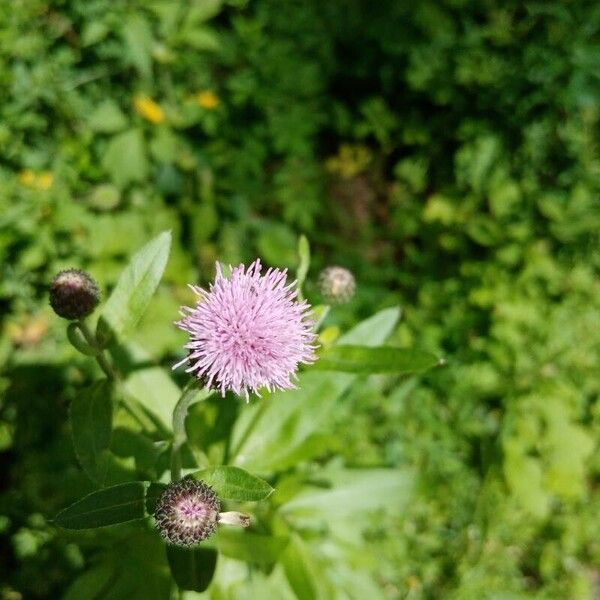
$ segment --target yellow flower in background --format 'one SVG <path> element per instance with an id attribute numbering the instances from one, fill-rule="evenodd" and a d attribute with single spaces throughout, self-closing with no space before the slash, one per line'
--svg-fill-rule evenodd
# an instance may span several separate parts
<path id="1" fill-rule="evenodd" d="M 155 124 L 158 124 L 164 121 L 165 117 L 164 112 L 158 104 L 151 99 L 145 96 L 136 96 L 134 99 L 134 107 L 137 113 L 147 120 Z"/>
<path id="2" fill-rule="evenodd" d="M 209 90 L 205 90 L 196 94 L 195 98 L 198 105 L 205 109 L 212 110 L 216 108 L 220 104 L 220 100 L 218 96 L 213 92 Z"/>
<path id="3" fill-rule="evenodd" d="M 23 169 L 18 176 L 19 180 L 22 185 L 33 189 L 43 190 L 47 190 L 51 188 L 53 184 L 53 174 L 48 171 L 44 171 L 37 174 L 30 169 Z"/>
<path id="4" fill-rule="evenodd" d="M 47 190 L 52 187 L 53 181 L 53 173 L 46 171 L 39 174 L 37 178 L 37 185 L 38 189 Z"/>
<path id="5" fill-rule="evenodd" d="M 29 169 L 25 169 L 20 172 L 18 176 L 19 180 L 21 184 L 27 187 L 34 187 L 35 185 L 36 176 L 34 172 Z"/>

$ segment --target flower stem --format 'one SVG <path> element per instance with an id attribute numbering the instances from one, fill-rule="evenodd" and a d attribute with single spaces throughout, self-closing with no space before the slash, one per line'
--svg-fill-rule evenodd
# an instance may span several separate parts
<path id="1" fill-rule="evenodd" d="M 97 348 L 98 352 L 94 355 L 98 364 L 109 380 L 117 380 L 117 375 L 115 371 L 108 361 L 103 350 L 100 349 L 96 338 L 90 329 L 85 319 L 81 319 L 76 323 L 81 332 L 86 342 L 93 348 Z"/>
<path id="2" fill-rule="evenodd" d="M 205 388 L 199 390 L 196 386 L 194 382 L 187 385 L 184 389 L 179 400 L 174 409 L 172 418 L 173 438 L 171 457 L 171 480 L 174 481 L 181 479 L 182 462 L 181 455 L 181 450 L 186 441 L 185 421 L 189 408 L 194 403 L 206 399 L 210 395 L 211 391 Z"/>

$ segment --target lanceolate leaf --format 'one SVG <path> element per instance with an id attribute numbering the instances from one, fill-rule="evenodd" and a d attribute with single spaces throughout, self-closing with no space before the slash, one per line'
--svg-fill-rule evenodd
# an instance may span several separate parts
<path id="1" fill-rule="evenodd" d="M 293 535 L 282 557 L 282 563 L 284 571 L 290 585 L 297 597 L 306 600 L 325 600 L 334 597 L 331 587 L 316 557 L 312 555 L 309 547 L 299 536 Z"/>
<path id="2" fill-rule="evenodd" d="M 151 298 L 159 284 L 166 265 L 170 250 L 171 238 L 170 232 L 163 232 L 137 252 L 120 276 L 116 286 L 105 305 L 99 320 L 97 333 L 100 340 L 105 343 L 113 335 L 120 336 L 133 328 L 145 311 Z"/>
<path id="3" fill-rule="evenodd" d="M 361 374 L 389 373 L 394 374 L 406 374 L 424 371 L 443 363 L 435 355 L 422 351 L 382 346 L 378 347 L 370 347 L 354 345 L 339 345 L 325 351 L 312 368 L 317 370 L 338 371 Z"/>
<path id="4" fill-rule="evenodd" d="M 139 481 L 120 484 L 91 493 L 60 512 L 55 518 L 55 524 L 66 529 L 89 529 L 107 526 L 143 518 L 145 517 L 145 493 L 150 483 Z"/>
<path id="5" fill-rule="evenodd" d="M 311 435 L 325 432 L 327 419 L 334 414 L 336 404 L 355 379 L 355 374 L 336 372 L 321 372 L 311 369 L 300 374 L 297 389 L 265 395 L 259 403 L 245 407 L 236 424 L 232 438 L 232 458 L 236 465 L 261 474 L 288 467 L 292 455 L 296 461 L 305 458 L 298 455 L 298 450 Z M 351 345 L 380 346 L 392 331 L 400 315 L 400 308 L 389 308 L 360 323 L 349 332 L 340 338 L 340 343 Z"/>
<path id="6" fill-rule="evenodd" d="M 203 481 L 212 487 L 220 498 L 239 501 L 259 501 L 268 497 L 274 490 L 267 482 L 260 478 L 255 476 L 240 468 L 231 466 L 218 466 L 195 472 L 193 475 L 195 478 Z"/>
<path id="7" fill-rule="evenodd" d="M 104 484 L 108 467 L 112 427 L 112 402 L 113 386 L 107 379 L 93 383 L 91 387 L 82 391 L 73 401 L 70 408 L 71 427 L 75 452 L 82 467 L 89 477 L 100 485 Z"/>

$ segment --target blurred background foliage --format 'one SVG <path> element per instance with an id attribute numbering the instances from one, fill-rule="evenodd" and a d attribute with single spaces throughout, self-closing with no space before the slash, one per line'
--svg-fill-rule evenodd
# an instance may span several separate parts
<path id="1" fill-rule="evenodd" d="M 418 475 L 415 491 L 399 516 L 381 522 L 352 524 L 363 537 L 361 552 L 344 558 L 339 570 L 369 572 L 374 587 L 345 597 L 493 599 L 600 598 L 599 388 L 600 340 L 600 198 L 600 4 L 586 0 L 536 2 L 445 0 L 412 2 L 229 0 L 16 0 L 0 3 L 0 362 L 2 366 L 0 416 L 0 517 L 2 598 L 59 598 L 95 556 L 110 549 L 111 539 L 59 534 L 47 519 L 89 487 L 72 454 L 65 410 L 75 390 L 92 377 L 92 368 L 65 344 L 64 327 L 47 307 L 46 288 L 55 271 L 72 265 L 87 268 L 106 290 L 113 285 L 126 257 L 163 228 L 174 230 L 174 246 L 164 282 L 136 338 L 155 359 L 170 365 L 183 340 L 169 325 L 189 295 L 186 283 L 211 279 L 215 259 L 235 263 L 261 256 L 268 265 L 295 267 L 297 235 L 304 232 L 314 249 L 307 295 L 318 302 L 314 283 L 320 267 L 334 262 L 352 268 L 359 284 L 354 303 L 335 311 L 327 324 L 344 328 L 380 308 L 400 303 L 405 311 L 393 341 L 448 356 L 449 367 L 404 382 L 376 376 L 352 388 L 327 429 L 338 441 L 335 453 L 347 466 L 414 466 Z M 132 565 L 128 573 L 161 573 L 155 549 L 133 536 L 131 542 L 146 544 L 148 565 Z M 256 578 L 231 598 L 264 597 L 270 590 Z"/>

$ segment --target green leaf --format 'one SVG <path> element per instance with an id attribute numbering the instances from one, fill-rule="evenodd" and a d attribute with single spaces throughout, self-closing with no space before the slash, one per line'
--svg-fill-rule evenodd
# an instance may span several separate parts
<path id="1" fill-rule="evenodd" d="M 282 565 L 286 576 L 291 587 L 298 598 L 304 600 L 325 600 L 334 596 L 318 560 L 312 554 L 306 543 L 299 536 L 293 535 L 282 557 Z"/>
<path id="2" fill-rule="evenodd" d="M 110 339 L 112 335 L 119 336 L 131 330 L 142 316 L 151 298 L 159 284 L 166 265 L 169 254 L 171 242 L 171 233 L 167 231 L 161 233 L 133 256 L 128 265 L 121 274 L 115 288 L 104 306 L 98 323 L 97 334 L 99 338 L 104 341 Z"/>
<path id="3" fill-rule="evenodd" d="M 255 476 L 240 468 L 232 466 L 216 466 L 193 473 L 193 477 L 206 483 L 212 487 L 220 498 L 239 501 L 258 501 L 266 499 L 274 490 L 268 483 L 260 478 Z"/>
<path id="4" fill-rule="evenodd" d="M 156 482 L 151 482 L 146 491 L 145 500 L 145 508 L 148 515 L 153 515 L 156 509 L 156 506 L 160 497 L 167 487 L 167 485 L 162 483 Z"/>
<path id="5" fill-rule="evenodd" d="M 336 469 L 322 475 L 330 487 L 309 488 L 294 497 L 280 508 L 281 513 L 295 526 L 301 528 L 326 527 L 340 537 L 360 544 L 362 530 L 355 524 L 365 522 L 364 515 L 383 511 L 397 514 L 401 512 L 411 499 L 414 486 L 414 473 L 407 469 L 380 469 Z"/>
<path id="6" fill-rule="evenodd" d="M 265 394 L 260 401 L 245 408 L 236 422 L 232 437 L 232 459 L 236 465 L 257 473 L 269 473 L 275 470 L 289 468 L 291 459 L 300 460 L 297 451 L 315 431 L 323 431 L 329 418 L 335 413 L 336 404 L 355 379 L 357 375 L 337 372 L 320 372 L 312 370 L 299 374 L 298 389 Z M 340 338 L 340 342 L 346 344 L 362 344 L 366 346 L 380 346 L 391 333 L 400 315 L 398 307 L 382 311 L 364 321 Z"/>
<path id="7" fill-rule="evenodd" d="M 310 248 L 308 240 L 305 235 L 301 235 L 298 242 L 298 252 L 299 262 L 296 274 L 297 286 L 300 291 L 302 289 L 310 264 Z"/>
<path id="8" fill-rule="evenodd" d="M 183 548 L 169 545 L 166 549 L 168 562 L 174 579 L 180 589 L 198 592 L 202 592 L 206 590 L 212 581 L 216 567 L 218 553 L 214 549 L 198 546 L 191 548 Z"/>
<path id="9" fill-rule="evenodd" d="M 154 421 L 158 421 L 160 428 L 165 431 L 172 431 L 172 414 L 182 392 L 165 370 L 159 367 L 151 367 L 144 369 L 140 369 L 131 373 L 125 382 L 125 392 L 134 399 L 152 416 Z"/>
<path id="10" fill-rule="evenodd" d="M 102 160 L 102 166 L 117 186 L 123 188 L 132 182 L 145 180 L 148 172 L 148 164 L 143 136 L 141 131 L 137 129 L 131 129 L 113 137 L 108 144 Z"/>
<path id="11" fill-rule="evenodd" d="M 134 13 L 124 21 L 122 31 L 122 35 L 125 43 L 126 57 L 129 63 L 136 67 L 136 68 L 142 76 L 149 77 L 152 71 L 152 48 L 154 43 L 151 26 L 147 19 L 140 13 Z"/>
<path id="12" fill-rule="evenodd" d="M 91 387 L 81 392 L 73 401 L 70 408 L 70 416 L 72 433 L 75 452 L 82 467 L 88 476 L 99 484 L 103 486 L 106 478 L 109 461 L 109 448 L 111 440 L 112 426 L 112 403 L 113 386 L 107 379 L 93 383 Z"/>
<path id="13" fill-rule="evenodd" d="M 101 133 L 115 133 L 124 129 L 127 125 L 127 119 L 117 104 L 112 100 L 105 100 L 94 110 L 88 118 L 88 125 L 93 131 Z"/>
<path id="14" fill-rule="evenodd" d="M 288 543 L 288 538 L 281 536 L 273 536 L 254 533 L 249 531 L 223 527 L 220 527 L 216 537 L 216 545 L 219 551 L 225 556 L 246 562 L 256 564 L 272 564 L 276 562 Z"/>
<path id="15" fill-rule="evenodd" d="M 371 347 L 348 345 L 337 345 L 325 351 L 311 369 L 316 370 L 339 371 L 350 373 L 370 374 L 375 373 L 384 373 L 405 374 L 425 371 L 443 363 L 436 356 L 430 353 L 416 350 L 382 346 L 378 347 Z"/>
<path id="16" fill-rule="evenodd" d="M 102 527 L 144 518 L 145 514 L 145 493 L 149 483 L 139 481 L 120 484 L 91 493 L 60 512 L 56 516 L 54 521 L 57 526 L 67 529 L 88 529 Z"/>

